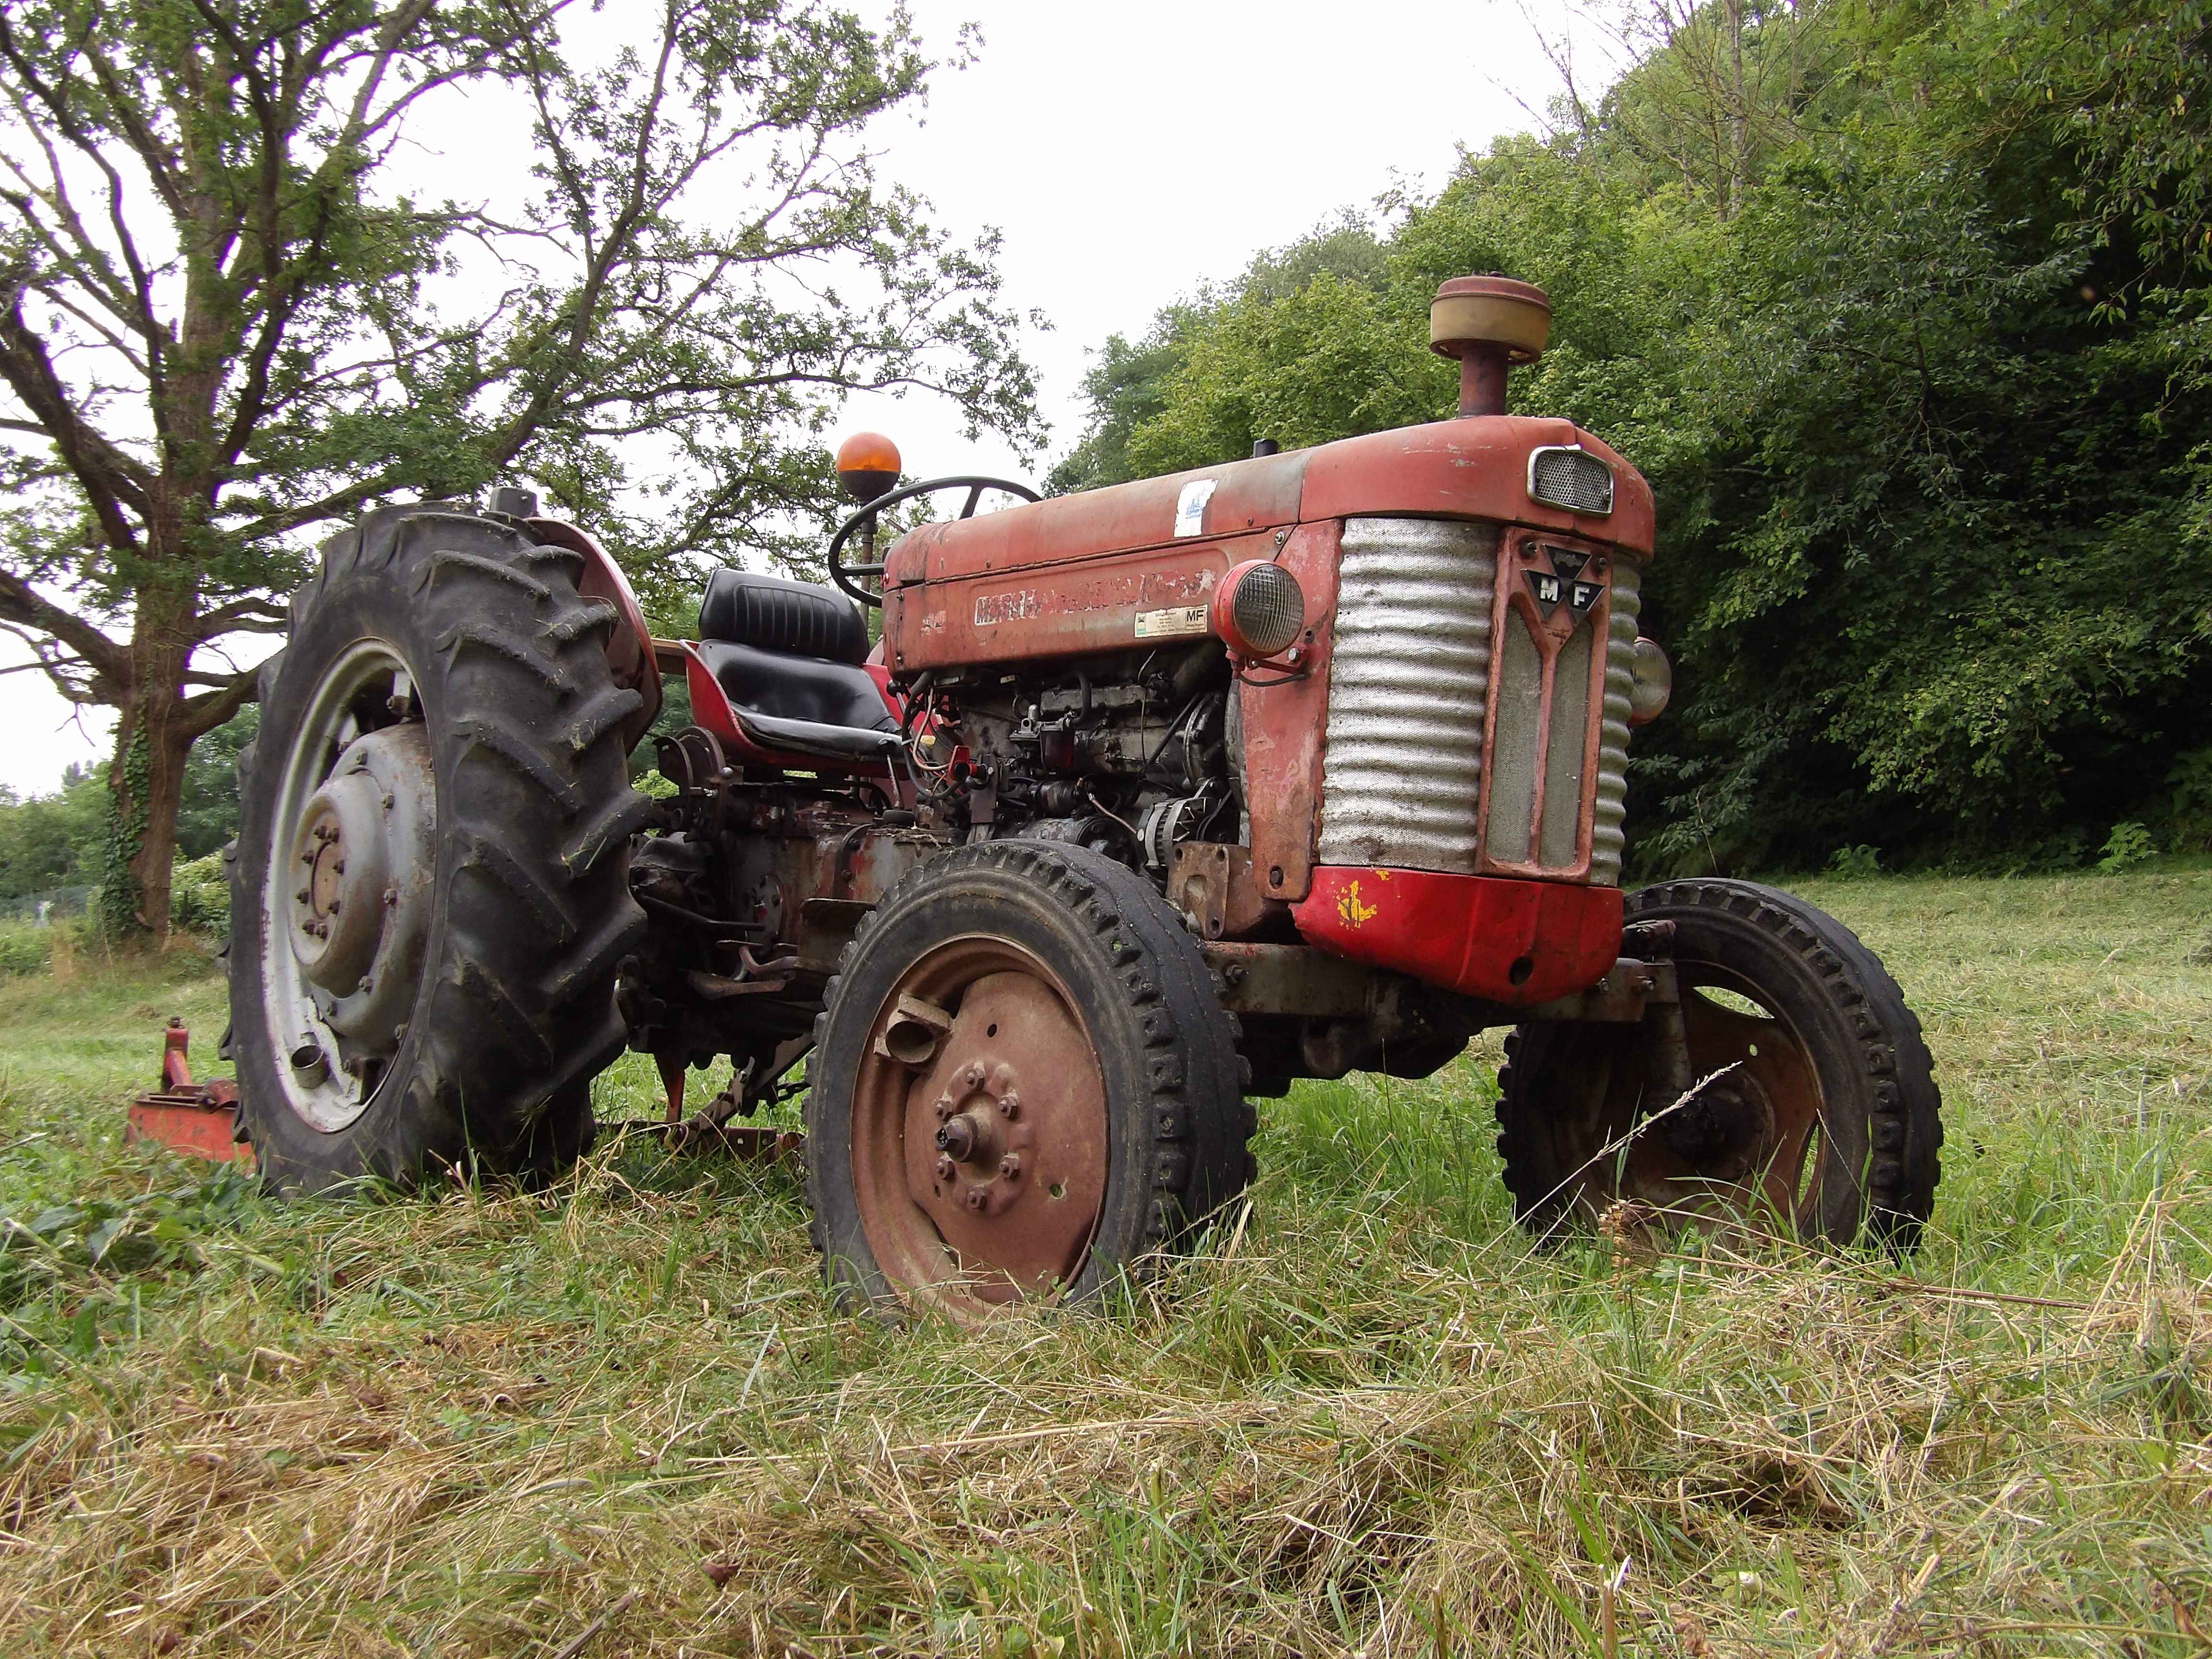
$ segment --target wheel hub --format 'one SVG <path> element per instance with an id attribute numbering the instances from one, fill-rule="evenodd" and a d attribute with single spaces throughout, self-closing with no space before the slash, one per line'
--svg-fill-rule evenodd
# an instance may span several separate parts
<path id="1" fill-rule="evenodd" d="M 1740 1071 L 1716 1079 L 1662 1119 L 1658 1127 L 1670 1148 L 1705 1179 L 1729 1183 L 1740 1182 L 1775 1150 L 1775 1115 L 1771 1101 L 1755 1077 Z"/>
<path id="2" fill-rule="evenodd" d="M 288 866 L 296 877 L 290 896 L 288 933 L 291 951 L 308 984 L 319 990 L 323 1018 L 332 1030 L 369 1052 L 389 1056 L 398 1047 L 402 1024 L 413 1001 L 432 917 L 434 800 L 427 731 L 419 724 L 402 724 L 362 736 L 349 744 L 301 813 Z"/>
<path id="3" fill-rule="evenodd" d="M 915 965 L 899 984 L 863 1069 L 854 1145 L 856 1196 L 878 1259 L 892 1281 L 963 1321 L 985 1316 L 991 1306 L 1049 1296 L 1077 1275 L 1091 1247 L 1104 1200 L 1108 1169 L 1104 1082 L 1085 1027 L 1060 991 L 1018 948 L 994 939 L 951 940 Z"/>

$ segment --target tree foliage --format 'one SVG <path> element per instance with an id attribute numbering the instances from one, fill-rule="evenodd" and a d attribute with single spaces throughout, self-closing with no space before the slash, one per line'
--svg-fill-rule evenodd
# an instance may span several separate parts
<path id="1" fill-rule="evenodd" d="M 1678 659 L 1674 709 L 1639 738 L 1632 817 L 1645 869 L 1820 864 L 1837 847 L 1881 847 L 1887 859 L 2008 864 L 2073 858 L 2131 821 L 2170 839 L 2203 836 L 2212 756 L 2212 251 L 2203 212 L 2212 180 L 2198 88 L 2212 7 L 2112 0 L 2062 9 L 1978 0 L 1671 8 L 1654 0 L 1633 67 L 1595 103 L 1571 90 L 1551 133 L 1501 140 L 1374 234 L 1379 260 L 1353 277 L 1322 266 L 1291 288 L 1252 274 L 1161 316 L 1139 379 L 1114 380 L 1135 354 L 1109 349 L 1093 385 L 1095 458 L 1110 431 L 1122 477 L 1223 461 L 1263 436 L 1297 445 L 1450 413 L 1455 380 L 1426 349 L 1427 300 L 1445 276 L 1499 270 L 1546 286 L 1555 307 L 1551 350 L 1511 388 L 1516 410 L 1570 416 L 1622 448 L 1655 483 L 1662 526 L 1648 615 Z"/>
<path id="2" fill-rule="evenodd" d="M 992 240 L 963 246 L 931 227 L 921 201 L 877 178 L 861 133 L 873 119 L 921 95 L 930 65 L 899 13 L 881 28 L 812 0 L 669 0 L 623 13 L 626 45 L 587 61 L 560 33 L 567 0 L 13 0 L 0 8 L 0 396 L 8 507 L 0 510 L 0 623 L 29 644 L 64 696 L 119 709 L 111 825 L 133 915 L 159 929 L 189 747 L 252 696 L 253 680 L 210 650 L 229 634 L 282 630 L 281 594 L 301 577 L 313 539 L 380 501 L 470 495 L 501 476 L 533 475 L 615 547 L 662 609 L 681 609 L 699 562 L 793 550 L 790 518 L 829 512 L 834 488 L 813 437 L 847 389 L 918 385 L 955 398 L 974 423 L 1026 435 L 1033 390 L 997 301 Z M 457 135 L 473 119 L 523 135 L 537 161 L 518 199 L 490 199 L 460 144 L 451 199 L 418 200 L 390 184 L 395 150 L 433 118 Z"/>

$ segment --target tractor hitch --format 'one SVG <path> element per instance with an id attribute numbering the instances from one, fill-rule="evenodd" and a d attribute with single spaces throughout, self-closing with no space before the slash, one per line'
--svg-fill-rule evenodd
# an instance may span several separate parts
<path id="1" fill-rule="evenodd" d="M 125 1138 L 127 1145 L 149 1139 L 177 1152 L 216 1162 L 237 1162 L 252 1155 L 243 1146 L 247 1138 L 236 1110 L 238 1094 L 234 1080 L 219 1078 L 195 1084 L 188 1065 L 189 1031 L 180 1018 L 172 1017 L 164 1032 L 159 1087 L 137 1097 L 129 1108 Z"/>

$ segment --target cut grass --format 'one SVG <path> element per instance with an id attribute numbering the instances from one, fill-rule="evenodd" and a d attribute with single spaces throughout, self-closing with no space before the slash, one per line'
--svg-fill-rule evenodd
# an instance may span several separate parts
<path id="1" fill-rule="evenodd" d="M 0 981 L 0 1626 L 9 1653 L 563 1655 L 811 1653 L 1600 1654 L 1608 1578 L 1620 1653 L 2185 1654 L 2212 1647 L 2212 1308 L 2203 1160 L 2212 1029 L 2212 872 L 2182 870 L 2103 878 L 1803 884 L 1885 956 L 1923 1018 L 1946 1094 L 1945 1181 L 1925 1246 L 1908 1264 L 1769 1249 L 1742 1259 L 1684 1239 L 1650 1253 L 1586 1240 L 1537 1258 L 1511 1225 L 1490 1142 L 1495 1039 L 1436 1080 L 1308 1085 L 1265 1109 L 1259 1186 L 1195 1260 L 1105 1314 L 1022 1321 L 983 1335 L 891 1330 L 836 1313 L 819 1291 L 796 1174 L 605 1146 L 556 1191 L 279 1206 L 233 1178 L 119 1143 L 123 1100 L 149 1080 L 161 1016 L 184 1014 L 210 1066 L 222 991 L 204 958 Z M 601 1083 L 601 1116 L 651 1115 L 657 1087 L 635 1056 Z"/>

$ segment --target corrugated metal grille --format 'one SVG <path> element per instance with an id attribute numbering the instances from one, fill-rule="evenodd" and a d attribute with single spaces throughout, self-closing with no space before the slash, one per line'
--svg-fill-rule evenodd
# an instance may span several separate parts
<path id="1" fill-rule="evenodd" d="M 1497 526 L 1425 520 L 1352 519 L 1343 533 L 1331 672 L 1319 852 L 1322 863 L 1474 873 L 1478 860 L 1477 819 L 1498 538 Z"/>
<path id="2" fill-rule="evenodd" d="M 1613 511 L 1614 483 L 1612 470 L 1601 458 L 1577 448 L 1554 447 L 1535 450 L 1530 460 L 1529 493 L 1534 499 L 1574 511 L 1606 515 Z"/>
<path id="3" fill-rule="evenodd" d="M 1605 676 L 1592 838 L 1590 879 L 1595 884 L 1617 885 L 1620 878 L 1623 854 L 1631 684 L 1640 613 L 1640 570 L 1626 558 L 1616 558 L 1612 564 L 1611 618 Z"/>

